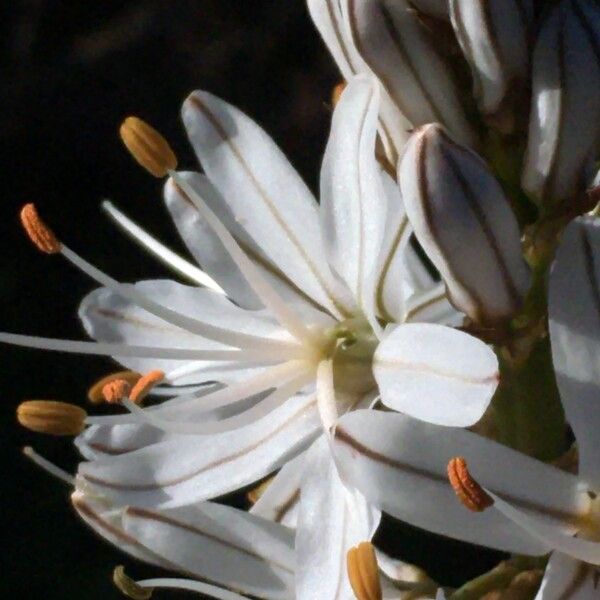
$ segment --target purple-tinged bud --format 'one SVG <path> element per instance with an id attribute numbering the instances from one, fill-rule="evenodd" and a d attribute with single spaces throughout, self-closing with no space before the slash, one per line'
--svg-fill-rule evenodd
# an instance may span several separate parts
<path id="1" fill-rule="evenodd" d="M 458 40 L 471 69 L 474 88 L 473 92 L 482 113 L 500 128 L 508 132 L 514 129 L 515 109 L 522 111 L 522 106 L 516 105 L 522 101 L 527 89 L 527 81 L 529 77 L 529 43 L 530 31 L 533 19 L 533 6 L 531 0 L 449 0 L 451 19 Z"/>
<path id="2" fill-rule="evenodd" d="M 399 168 L 399 180 L 408 215 L 418 240 L 445 281 L 450 299 L 454 306 L 480 325 L 494 327 L 510 319 L 521 306 L 530 284 L 530 271 L 522 256 L 518 224 L 502 188 L 478 155 L 453 141 L 441 126 L 434 124 L 422 127 L 414 133 L 408 143 Z"/>
<path id="3" fill-rule="evenodd" d="M 591 164 L 599 157 L 600 127 L 600 3 L 587 0 L 563 0 L 550 11 L 543 23 L 534 49 L 532 70 L 533 91 L 528 144 L 522 181 L 524 189 L 540 204 L 551 206 L 579 195 L 589 184 L 592 174 Z"/>
<path id="4" fill-rule="evenodd" d="M 380 80 L 392 101 L 397 105 L 401 113 L 416 127 L 431 122 L 441 122 L 463 143 L 475 145 L 476 136 L 467 120 L 456 88 L 445 63 L 434 49 L 432 41 L 425 33 L 417 15 L 406 0 L 343 0 L 342 10 L 354 46 L 362 59 Z"/>

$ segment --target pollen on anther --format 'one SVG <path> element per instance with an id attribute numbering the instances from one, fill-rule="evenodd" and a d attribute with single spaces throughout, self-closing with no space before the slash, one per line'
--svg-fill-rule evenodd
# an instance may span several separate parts
<path id="1" fill-rule="evenodd" d="M 131 392 L 132 388 L 131 384 L 127 381 L 123 379 L 114 379 L 102 387 L 102 395 L 105 401 L 110 404 L 115 404 L 121 402 L 123 399 L 128 397 Z"/>
<path id="2" fill-rule="evenodd" d="M 177 169 L 177 158 L 167 141 L 159 132 L 139 118 L 131 116 L 124 120 L 119 131 L 121 139 L 135 160 L 155 177 L 161 178 L 166 176 L 170 170 Z"/>
<path id="3" fill-rule="evenodd" d="M 152 389 L 154 387 L 163 381 L 165 375 L 163 371 L 159 370 L 154 370 L 141 377 L 139 380 L 133 387 L 130 393 L 129 399 L 133 402 L 139 404 L 148 394 Z"/>
<path id="4" fill-rule="evenodd" d="M 87 396 L 89 401 L 94 404 L 100 404 L 104 402 L 105 398 L 103 394 L 104 387 L 113 381 L 118 380 L 126 381 L 130 386 L 134 386 L 142 376 L 140 373 L 128 370 L 126 371 L 121 371 L 112 373 L 103 377 L 97 381 L 89 388 Z"/>
<path id="5" fill-rule="evenodd" d="M 474 512 L 480 512 L 493 505 L 493 500 L 477 482 L 473 478 L 469 472 L 466 461 L 463 457 L 455 457 L 450 460 L 447 467 L 447 472 L 449 480 L 457 496 L 464 506 Z"/>
<path id="6" fill-rule="evenodd" d="M 30 203 L 23 206 L 20 212 L 20 218 L 22 225 L 33 244 L 41 251 L 48 254 L 55 254 L 61 252 L 61 244 L 53 232 L 41 219 L 34 204 Z"/>

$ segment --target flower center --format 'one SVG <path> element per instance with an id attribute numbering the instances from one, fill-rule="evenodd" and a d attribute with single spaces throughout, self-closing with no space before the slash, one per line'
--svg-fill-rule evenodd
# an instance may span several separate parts
<path id="1" fill-rule="evenodd" d="M 362 317 L 357 317 L 342 321 L 326 333 L 330 341 L 327 353 L 333 359 L 334 379 L 335 390 L 352 394 L 363 394 L 374 388 L 376 384 L 372 372 L 372 360 L 378 341 L 366 319 Z"/>

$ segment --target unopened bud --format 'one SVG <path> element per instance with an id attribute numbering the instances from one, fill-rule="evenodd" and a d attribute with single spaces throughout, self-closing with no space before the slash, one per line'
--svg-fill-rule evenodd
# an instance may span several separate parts
<path id="1" fill-rule="evenodd" d="M 499 127 L 509 133 L 514 127 L 515 112 L 522 113 L 522 102 L 529 74 L 529 36 L 531 23 L 533 19 L 533 7 L 531 2 L 519 0 L 450 0 L 450 12 L 455 33 L 472 72 L 475 97 L 483 114 L 487 116 Z"/>
<path id="2" fill-rule="evenodd" d="M 532 75 L 533 88 L 528 143 L 522 180 L 523 187 L 537 203 L 552 206 L 566 200 L 571 200 L 585 190 L 593 176 L 591 165 L 599 157 L 600 110 L 600 4 L 586 0 L 563 0 L 553 7 L 542 25 L 533 54 Z"/>
<path id="3" fill-rule="evenodd" d="M 439 125 L 427 125 L 413 134 L 400 165 L 399 181 L 407 213 L 419 241 L 444 280 L 451 303 L 478 324 L 493 327 L 510 319 L 521 306 L 530 284 L 530 272 L 522 256 L 518 224 L 503 190 L 480 157 L 473 152 L 455 143 Z"/>
<path id="4" fill-rule="evenodd" d="M 166 176 L 169 170 L 174 170 L 177 166 L 177 159 L 169 144 L 160 133 L 139 118 L 131 116 L 125 119 L 120 128 L 120 136 L 124 144 L 137 162 L 156 177 L 161 178 Z"/>
<path id="5" fill-rule="evenodd" d="M 59 436 L 75 436 L 83 431 L 87 414 L 85 410 L 75 405 L 58 401 L 30 400 L 21 403 L 17 409 L 17 420 L 23 426 L 35 432 Z"/>
<path id="6" fill-rule="evenodd" d="M 363 542 L 356 546 L 350 549 L 347 554 L 347 570 L 350 583 L 357 600 L 381 600 L 382 593 L 377 560 L 373 545 L 369 542 Z"/>
<path id="7" fill-rule="evenodd" d="M 431 40 L 426 35 L 414 11 L 406 0 L 354 0 L 347 3 L 348 18 L 353 42 L 359 55 L 380 80 L 398 110 L 416 127 L 431 122 L 443 123 L 462 142 L 473 146 L 476 142 L 476 137 L 466 118 L 457 89 L 449 74 L 450 70 L 436 51 Z"/>

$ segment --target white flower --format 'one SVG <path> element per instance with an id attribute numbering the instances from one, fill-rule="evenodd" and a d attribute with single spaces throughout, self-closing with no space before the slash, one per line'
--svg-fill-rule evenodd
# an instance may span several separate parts
<path id="1" fill-rule="evenodd" d="M 187 511 L 192 505 L 244 487 L 283 467 L 252 512 L 294 524 L 293 501 L 302 485 L 302 503 L 297 519 L 297 594 L 304 599 L 350 593 L 343 561 L 347 548 L 372 537 L 381 514 L 357 492 L 342 485 L 330 455 L 329 433 L 339 414 L 370 405 L 378 398 L 388 407 L 442 425 L 472 426 L 484 414 L 498 381 L 498 363 L 491 349 L 473 336 L 440 324 L 413 321 L 456 319 L 439 287 L 428 278 L 425 289 L 414 279 L 418 260 L 408 242 L 410 231 L 397 188 L 377 164 L 374 155 L 379 98 L 378 86 L 370 76 L 351 80 L 336 108 L 322 169 L 320 207 L 279 150 L 258 126 L 228 104 L 206 93 L 194 92 L 183 106 L 183 120 L 206 175 L 174 171 L 175 158 L 162 138 L 142 122 L 126 120 L 122 136 L 154 174 L 170 173 L 165 200 L 188 246 L 209 272 L 195 270 L 176 259 L 174 267 L 214 289 L 183 286 L 170 281 L 150 281 L 126 286 L 109 278 L 51 235 L 31 208 L 22 213 L 26 229 L 43 250 L 61 254 L 106 287 L 89 294 L 79 310 L 88 333 L 100 341 L 96 344 L 1 334 L 0 341 L 52 349 L 110 355 L 129 368 L 152 374 L 140 381 L 144 392 L 161 378 L 167 386 L 191 385 L 176 398 L 145 410 L 125 398 L 130 415 L 87 418 L 90 427 L 75 442 L 89 460 L 78 467 L 77 488 L 88 497 L 101 497 L 124 522 L 145 509 Z M 148 538 L 142 544 L 177 565 L 183 562 L 161 530 L 164 518 L 147 524 Z M 174 257 L 112 209 L 119 222 L 166 261 L 173 263 Z M 222 275 L 228 298 L 210 277 Z M 160 393 L 178 394 L 177 388 L 161 386 Z M 206 381 L 218 381 L 222 385 L 206 390 Z"/>

